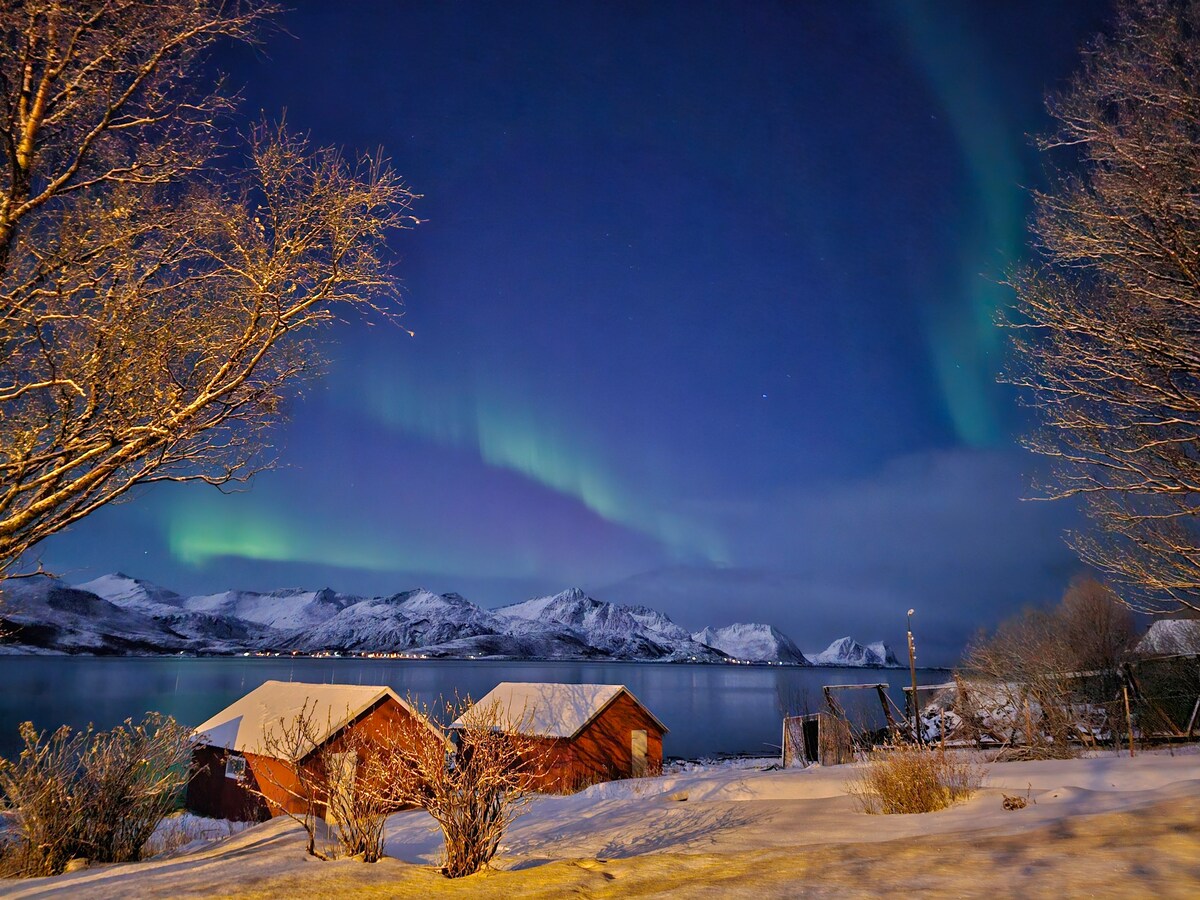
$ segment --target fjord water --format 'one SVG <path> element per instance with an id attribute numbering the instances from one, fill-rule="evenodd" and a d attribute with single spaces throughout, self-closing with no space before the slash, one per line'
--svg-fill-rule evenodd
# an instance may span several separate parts
<path id="1" fill-rule="evenodd" d="M 778 753 L 781 728 L 781 703 L 796 713 L 824 709 L 822 687 L 827 684 L 888 683 L 890 697 L 903 708 L 902 686 L 909 683 L 909 670 L 852 669 L 848 668 L 545 661 L 478 661 L 275 658 L 98 657 L 0 656 L 0 755 L 8 757 L 19 750 L 18 724 L 29 719 L 41 730 L 66 724 L 78 729 L 92 723 L 104 729 L 152 710 L 168 714 L 189 725 L 197 725 L 265 680 L 388 685 L 402 695 L 430 702 L 457 694 L 479 698 L 501 681 L 535 681 L 624 684 L 670 729 L 663 749 L 667 756 L 690 758 L 728 753 Z M 883 723 L 876 691 L 852 691 L 839 695 L 854 718 L 859 713 L 872 723 Z M 946 681 L 945 670 L 917 670 L 920 685 Z"/>

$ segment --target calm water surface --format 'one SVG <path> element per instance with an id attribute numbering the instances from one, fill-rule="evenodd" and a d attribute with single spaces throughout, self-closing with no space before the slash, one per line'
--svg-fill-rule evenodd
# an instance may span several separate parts
<path id="1" fill-rule="evenodd" d="M 28 719 L 41 729 L 67 724 L 77 728 L 92 722 L 103 729 L 152 709 L 166 713 L 189 725 L 197 725 L 266 680 L 389 685 L 403 697 L 410 694 L 428 702 L 458 694 L 479 698 L 501 681 L 535 681 L 625 684 L 670 730 L 664 745 L 665 755 L 688 758 L 727 753 L 778 751 L 781 701 L 799 712 L 823 708 L 822 685 L 887 682 L 892 698 L 903 708 L 901 686 L 909 682 L 908 670 L 768 667 L 636 663 L 218 658 L 0 657 L 0 755 L 9 756 L 18 749 L 17 726 Z M 842 692 L 853 716 L 857 694 L 861 715 L 882 721 L 876 693 Z M 945 671 L 917 670 L 920 684 L 946 681 Z"/>

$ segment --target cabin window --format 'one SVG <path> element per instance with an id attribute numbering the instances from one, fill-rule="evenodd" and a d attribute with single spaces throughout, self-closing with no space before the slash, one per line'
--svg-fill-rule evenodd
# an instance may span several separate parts
<path id="1" fill-rule="evenodd" d="M 225 777 L 230 779 L 239 780 L 243 779 L 246 773 L 246 761 L 244 757 L 239 755 L 231 755 L 226 758 L 225 773 Z"/>

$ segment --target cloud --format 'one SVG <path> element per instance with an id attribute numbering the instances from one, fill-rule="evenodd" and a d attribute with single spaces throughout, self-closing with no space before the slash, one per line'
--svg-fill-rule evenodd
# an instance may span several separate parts
<path id="1" fill-rule="evenodd" d="M 821 649 L 828 641 L 847 633 L 861 640 L 885 639 L 899 647 L 907 608 L 913 607 L 925 663 L 953 663 L 972 634 L 1026 605 L 1055 600 L 1078 565 L 1060 535 L 1079 515 L 1070 504 L 1026 501 L 1032 457 L 1014 453 L 959 449 L 914 455 L 894 460 L 870 475 L 813 491 L 794 491 L 773 503 L 722 509 L 740 567 L 670 567 L 604 587 L 601 598 L 659 606 L 688 627 L 758 619 L 778 625 L 806 649 Z"/>

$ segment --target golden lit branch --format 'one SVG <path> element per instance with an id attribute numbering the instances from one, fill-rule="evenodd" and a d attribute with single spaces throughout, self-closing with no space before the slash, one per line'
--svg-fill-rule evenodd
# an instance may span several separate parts
<path id="1" fill-rule="evenodd" d="M 1150 612 L 1200 606 L 1200 288 L 1200 4 L 1186 0 L 1129 0 L 1121 5 L 1115 35 L 1092 46 L 1069 89 L 1048 101 L 1059 130 L 1040 141 L 1044 150 L 1067 148 L 1077 156 L 1079 175 L 1064 175 L 1053 190 L 1035 195 L 1037 210 L 1033 231 L 1039 262 L 1012 275 L 1019 303 L 1010 322 L 1017 359 L 1008 375 L 1040 413 L 1042 429 L 1028 439 L 1029 447 L 1053 460 L 1053 479 L 1040 487 L 1048 497 L 1080 497 L 1096 528 L 1070 538 L 1083 561 L 1131 586 L 1126 602 Z"/>
<path id="2" fill-rule="evenodd" d="M 0 535 L 0 573 L 35 544 L 143 483 L 193 480 L 219 486 L 242 481 L 271 463 L 263 431 L 280 416 L 290 383 L 320 368 L 313 330 L 356 311 L 386 312 L 396 289 L 389 267 L 388 236 L 417 222 L 410 211 L 414 196 L 380 157 L 348 160 L 334 149 L 318 149 L 280 127 L 261 125 L 249 134 L 244 160 L 217 156 L 217 125 L 232 103 L 220 90 L 196 92 L 189 77 L 203 51 L 219 39 L 249 40 L 275 8 L 272 4 L 210 0 L 183 2 L 23 0 L 0 9 L 6 52 L 0 55 Z"/>

